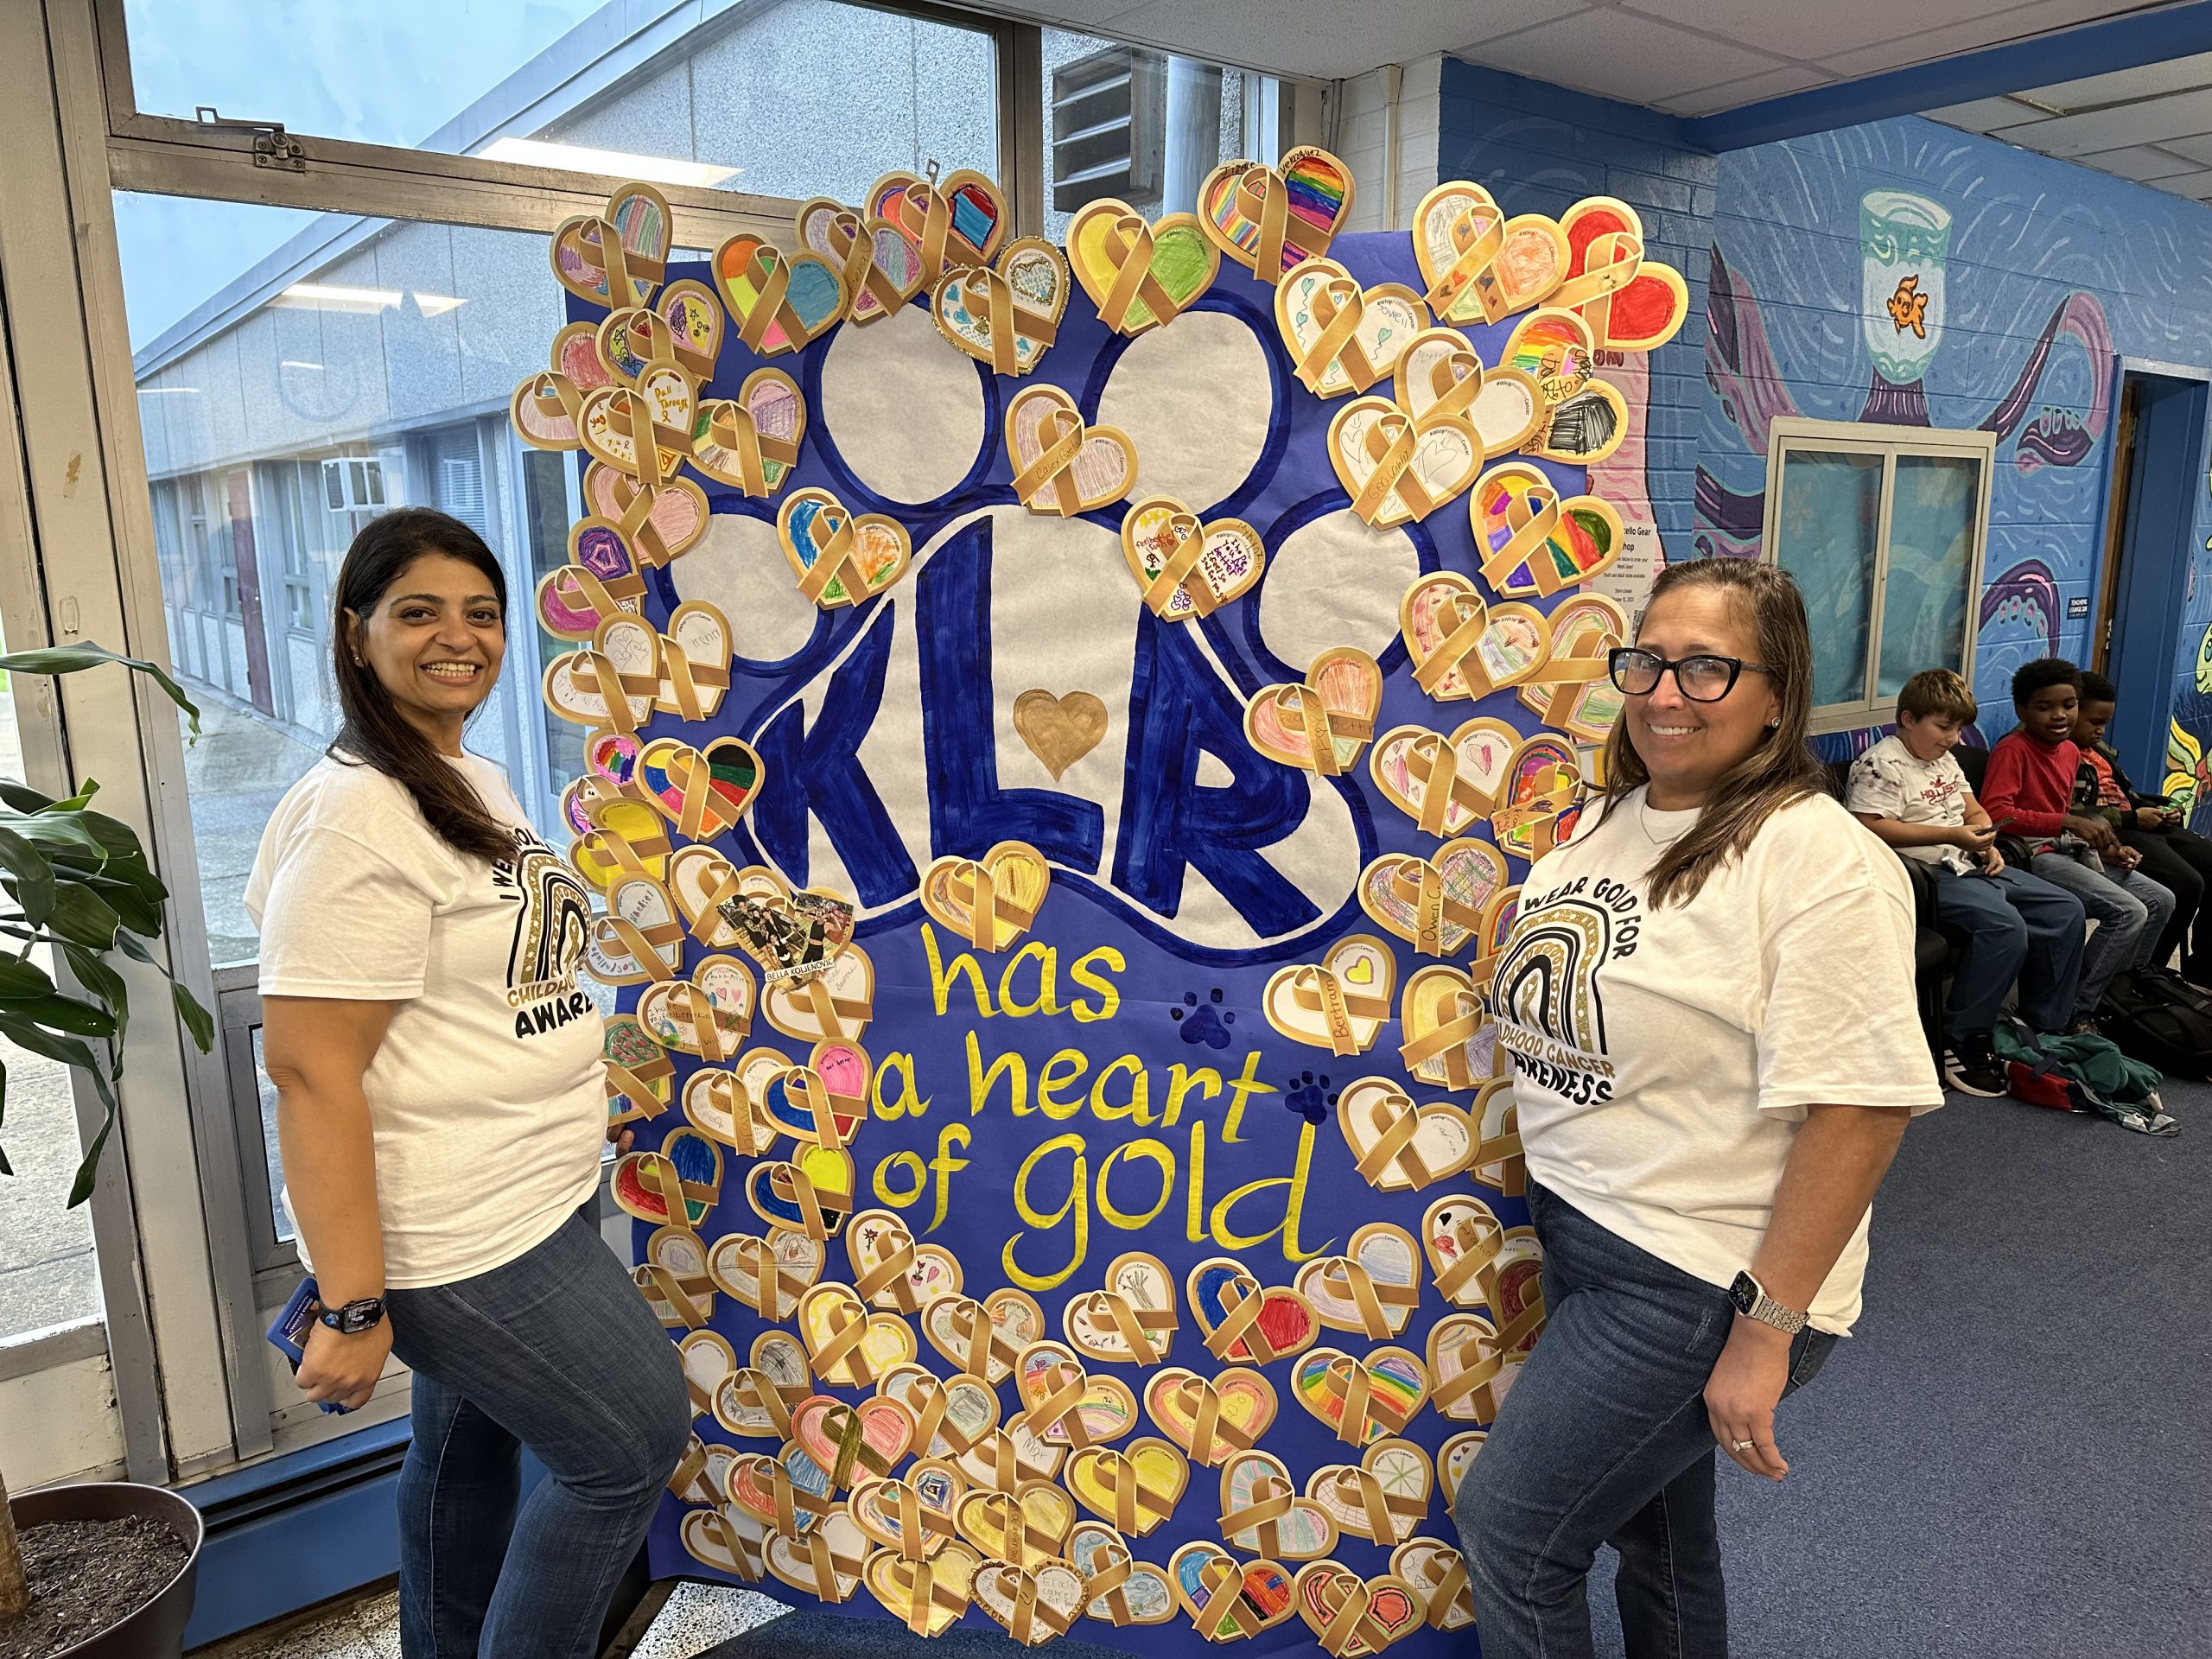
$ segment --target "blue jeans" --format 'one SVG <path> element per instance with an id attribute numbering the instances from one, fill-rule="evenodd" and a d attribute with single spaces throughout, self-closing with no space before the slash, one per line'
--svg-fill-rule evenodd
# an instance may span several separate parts
<path id="1" fill-rule="evenodd" d="M 2071 852 L 2047 843 L 2035 850 L 2030 867 L 2036 875 L 2073 893 L 2098 928 L 2087 942 L 2075 1013 L 2076 1019 L 2092 1016 L 2112 979 L 2123 969 L 2146 965 L 2156 958 L 2158 943 L 2176 908 L 2172 893 L 2145 875 L 2104 865 L 2094 851 L 2084 846 Z"/>
<path id="2" fill-rule="evenodd" d="M 690 1435 L 692 1419 L 679 1357 L 639 1291 L 592 1224 L 579 1215 L 521 1258 L 482 1274 L 443 1285 L 390 1293 L 394 1353 L 412 1369 L 412 1439 L 399 1480 L 402 1654 L 408 1659 L 593 1659 L 612 1593 L 636 1553 Z M 519 1447 L 528 1446 L 549 1474 L 518 1509 Z"/>
<path id="3" fill-rule="evenodd" d="M 1454 1515 L 1466 1554 L 1484 1659 L 1583 1659 L 1594 1652 L 1585 1580 L 1599 1545 L 1611 1542 L 1620 1556 L 1615 1591 L 1628 1659 L 1726 1659 L 1728 1629 L 1714 1507 L 1716 1448 L 1702 1393 L 1731 1331 L 1735 1312 L 1726 1291 L 1682 1272 L 1621 1238 L 1534 1184 L 1528 1196 L 1544 1253 L 1542 1278 L 1548 1322 L 1454 1499 Z M 1808 1329 L 1792 1341 L 1787 1394 L 1813 1377 L 1836 1339 Z"/>
<path id="4" fill-rule="evenodd" d="M 2021 1017 L 2037 1032 L 2059 1032 L 2074 1018 L 2087 931 L 2082 905 L 2070 892 L 2010 866 L 1993 877 L 1938 870 L 1935 905 L 1941 919 L 1966 931 L 1969 940 L 1952 982 L 1949 1000 L 1950 1036 L 1993 1029 L 2006 990 L 2018 979 Z"/>

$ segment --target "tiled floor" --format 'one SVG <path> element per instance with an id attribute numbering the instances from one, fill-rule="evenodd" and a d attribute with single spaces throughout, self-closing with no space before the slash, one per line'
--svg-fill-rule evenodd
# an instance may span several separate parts
<path id="1" fill-rule="evenodd" d="M 251 1633 L 195 1651 L 191 1659 L 400 1659 L 397 1592 L 387 1591 L 270 1631 Z M 789 1611 L 784 1605 L 746 1590 L 687 1583 L 677 1585 L 629 1659 L 689 1659 Z"/>

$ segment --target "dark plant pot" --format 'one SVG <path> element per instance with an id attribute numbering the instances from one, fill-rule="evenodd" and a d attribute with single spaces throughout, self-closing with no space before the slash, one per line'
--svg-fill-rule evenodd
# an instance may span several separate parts
<path id="1" fill-rule="evenodd" d="M 143 1516 L 163 1522 L 188 1545 L 188 1557 L 175 1578 L 153 1599 L 117 1624 L 54 1656 L 52 1659 L 181 1659 L 183 1633 L 195 1599 L 197 1560 L 205 1535 L 201 1517 L 193 1504 L 173 1492 L 154 1486 L 118 1482 L 62 1485 L 10 1497 L 10 1508 L 18 1529 L 56 1522 L 115 1520 Z"/>

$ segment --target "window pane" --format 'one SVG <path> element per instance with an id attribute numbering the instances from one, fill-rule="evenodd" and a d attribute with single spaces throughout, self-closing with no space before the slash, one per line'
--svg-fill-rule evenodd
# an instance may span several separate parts
<path id="1" fill-rule="evenodd" d="M 1913 673 L 1929 668 L 1963 669 L 1967 610 L 1980 493 L 1980 461 L 1965 456 L 1899 455 L 1896 462 L 1891 505 L 1878 696 L 1893 696 Z"/>
<path id="2" fill-rule="evenodd" d="M 1864 700 L 1872 605 L 1871 579 L 1877 549 L 1883 461 L 1882 455 L 1784 450 L 1775 559 L 1796 577 L 1806 598 L 1815 657 L 1814 700 L 1815 706 Z"/>
<path id="3" fill-rule="evenodd" d="M 201 105 L 316 136 L 793 199 L 828 194 L 855 203 L 884 171 L 921 170 L 929 160 L 997 175 L 995 47 L 988 31 L 830 0 L 704 7 L 613 0 L 385 0 L 370 12 L 337 5 L 270 6 L 263 0 L 125 0 L 135 101 L 141 111 L 190 119 Z"/>
<path id="4" fill-rule="evenodd" d="M 1063 242 L 1071 214 L 1090 200 L 1119 198 L 1147 219 L 1193 209 L 1201 181 L 1221 161 L 1240 157 L 1274 158 L 1281 149 L 1275 129 L 1280 84 L 1274 79 L 1096 37 L 1048 29 L 1042 31 L 1046 235 Z"/>
<path id="5" fill-rule="evenodd" d="M 163 541 L 163 600 L 172 664 L 203 709 L 204 736 L 186 750 L 186 774 L 212 957 L 217 966 L 254 960 L 257 946 L 241 901 L 262 829 L 282 793 L 320 757 L 339 725 L 330 677 L 329 597 L 344 551 L 359 528 L 389 505 L 435 505 L 478 528 L 505 564 L 515 615 L 527 616 L 537 571 L 565 558 L 567 514 L 526 512 L 522 453 L 504 412 L 513 385 L 539 367 L 564 311 L 540 235 L 257 208 L 256 241 L 276 243 L 272 265 L 233 268 L 224 286 L 134 359 L 158 538 Z M 470 728 L 469 747 L 502 765 L 549 840 L 563 846 L 537 688 L 550 643 L 526 623 L 512 630 L 503 681 Z M 168 308 L 177 274 L 156 241 L 124 238 L 126 304 Z M 171 223 L 186 202 L 118 194 L 118 226 Z"/>

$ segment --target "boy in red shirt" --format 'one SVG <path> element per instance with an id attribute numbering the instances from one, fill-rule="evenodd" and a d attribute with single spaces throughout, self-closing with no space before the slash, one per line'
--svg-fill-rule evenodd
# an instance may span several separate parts
<path id="1" fill-rule="evenodd" d="M 2183 826 L 2183 814 L 2160 798 L 2137 791 L 2104 737 L 2116 708 L 2117 690 L 2107 677 L 2085 671 L 2075 741 L 2094 782 L 2094 801 L 2077 792 L 2075 810 L 2101 817 L 2113 824 L 2122 843 L 2140 854 L 2143 873 L 2175 893 L 2177 909 L 2159 940 L 2155 962 L 2161 968 L 2181 952 L 2180 977 L 2202 988 L 2212 988 L 2212 842 Z"/>
<path id="2" fill-rule="evenodd" d="M 2075 665 L 2060 658 L 2044 658 L 2025 664 L 2012 677 L 2012 697 L 2021 725 L 1999 741 L 1990 757 L 1980 798 L 1998 828 L 2026 842 L 2032 874 L 2074 893 L 2096 926 L 2085 949 L 2073 1031 L 2094 1031 L 2092 1016 L 2109 982 L 2120 971 L 2155 962 L 2159 939 L 2175 912 L 2174 894 L 2136 869 L 2141 855 L 2122 845 L 2113 826 L 2102 818 L 2070 810 L 2081 753 L 2071 738 L 2079 716 L 2081 676 Z"/>

